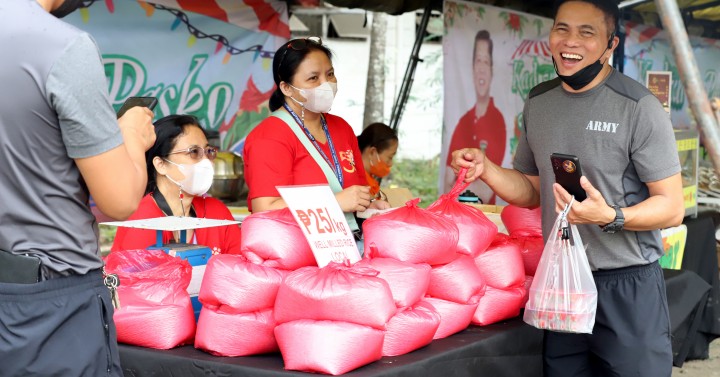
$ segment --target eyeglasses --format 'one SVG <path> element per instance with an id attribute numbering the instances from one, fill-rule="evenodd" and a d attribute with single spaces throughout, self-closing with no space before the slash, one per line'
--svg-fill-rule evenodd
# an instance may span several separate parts
<path id="1" fill-rule="evenodd" d="M 319 37 L 313 37 L 315 36 L 302 39 L 296 39 L 289 41 L 282 55 L 277 68 L 278 76 L 279 78 L 279 72 L 288 50 L 292 49 L 296 51 L 301 51 L 307 49 L 311 45 L 317 45 L 322 46 L 322 39 Z"/>
<path id="2" fill-rule="evenodd" d="M 191 160 L 200 161 L 205 156 L 211 161 L 215 159 L 218 151 L 217 148 L 209 146 L 204 148 L 199 146 L 191 146 L 186 149 L 174 151 L 167 154 L 169 155 L 183 153 L 190 156 Z"/>

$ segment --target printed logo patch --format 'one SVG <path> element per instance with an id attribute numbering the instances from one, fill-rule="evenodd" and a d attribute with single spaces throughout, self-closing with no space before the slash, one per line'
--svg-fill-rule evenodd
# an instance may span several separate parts
<path id="1" fill-rule="evenodd" d="M 562 164 L 563 168 L 566 172 L 571 173 L 575 172 L 576 168 L 575 164 L 570 160 L 564 160 Z"/>

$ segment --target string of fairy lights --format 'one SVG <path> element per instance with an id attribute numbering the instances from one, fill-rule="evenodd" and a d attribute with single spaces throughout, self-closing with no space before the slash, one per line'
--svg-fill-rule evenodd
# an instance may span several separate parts
<path id="1" fill-rule="evenodd" d="M 182 24 L 186 25 L 187 30 L 191 36 L 187 44 L 191 46 L 195 43 L 197 39 L 209 39 L 216 42 L 215 54 L 217 54 L 221 49 L 225 48 L 226 54 L 223 60 L 223 64 L 227 63 L 231 56 L 247 53 L 254 53 L 253 61 L 259 57 L 271 60 L 274 55 L 274 51 L 263 50 L 260 44 L 253 45 L 246 48 L 240 48 L 233 46 L 225 36 L 218 34 L 209 34 L 204 32 L 191 24 L 190 20 L 187 14 L 179 9 L 171 8 L 158 4 L 142 1 L 137 1 L 141 6 L 147 10 L 151 7 L 155 9 L 171 13 L 175 18 L 170 27 L 171 30 L 175 30 Z M 85 0 L 80 9 L 83 20 L 89 19 L 88 8 L 101 0 Z M 102 0 L 112 13 L 114 10 L 114 5 L 113 0 Z"/>

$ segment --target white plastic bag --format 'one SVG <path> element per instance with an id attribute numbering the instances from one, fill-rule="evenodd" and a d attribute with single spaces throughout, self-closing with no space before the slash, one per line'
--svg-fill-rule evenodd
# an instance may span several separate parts
<path id="1" fill-rule="evenodd" d="M 567 222 L 567 213 L 572 205 L 572 201 L 557 218 L 545 247 L 529 292 L 529 300 L 526 305 L 523 318 L 526 323 L 538 328 L 561 332 L 582 333 L 592 333 L 597 307 L 597 292 L 583 244 L 576 226 Z"/>

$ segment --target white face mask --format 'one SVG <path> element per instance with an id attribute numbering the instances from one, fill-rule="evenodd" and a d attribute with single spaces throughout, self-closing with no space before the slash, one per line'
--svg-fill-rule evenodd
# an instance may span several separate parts
<path id="1" fill-rule="evenodd" d="M 178 182 L 172 179 L 169 175 L 165 175 L 168 179 L 177 185 L 188 194 L 196 196 L 204 195 L 210 188 L 213 182 L 214 172 L 214 167 L 211 161 L 206 158 L 195 164 L 178 164 L 168 160 L 164 160 L 176 166 L 184 176 L 184 178 Z"/>
<path id="2" fill-rule="evenodd" d="M 327 81 L 317 87 L 310 89 L 303 89 L 297 88 L 291 85 L 290 86 L 299 91 L 302 96 L 306 98 L 307 102 L 301 102 L 292 97 L 289 97 L 307 110 L 318 113 L 327 113 L 331 108 L 335 96 L 337 92 L 337 84 L 335 83 Z"/>

